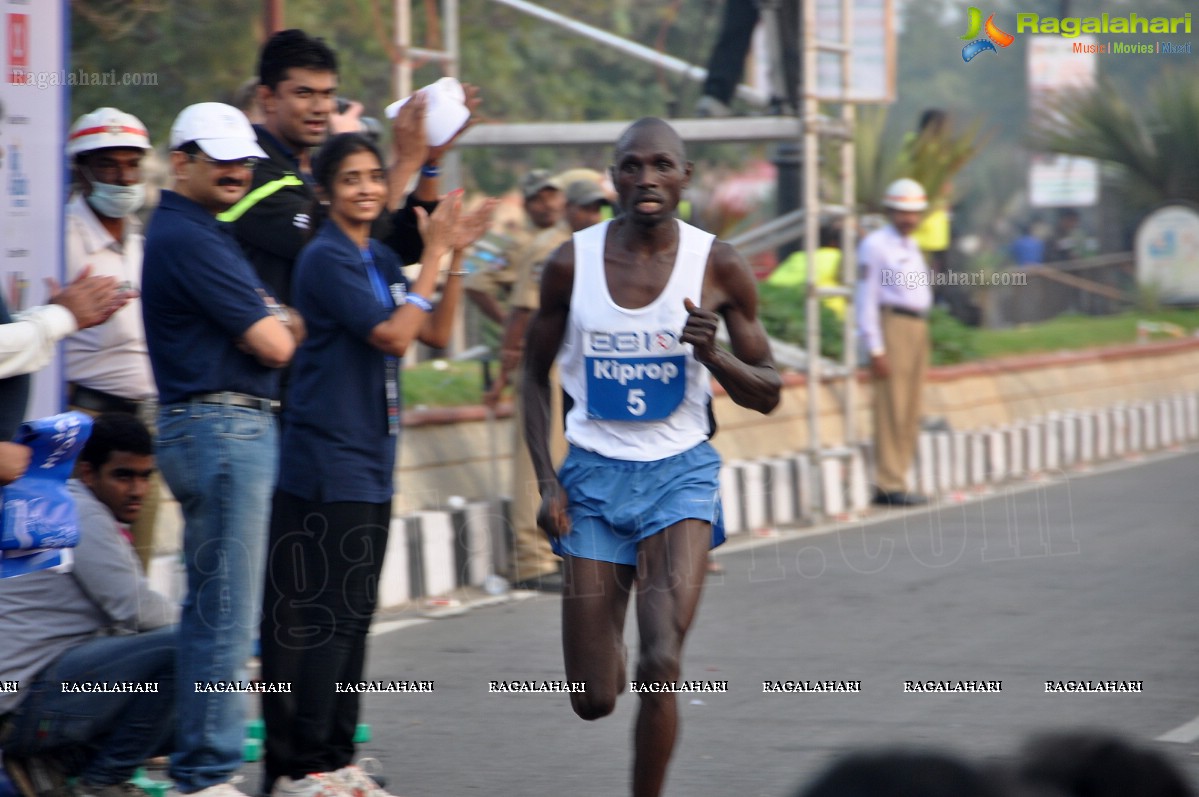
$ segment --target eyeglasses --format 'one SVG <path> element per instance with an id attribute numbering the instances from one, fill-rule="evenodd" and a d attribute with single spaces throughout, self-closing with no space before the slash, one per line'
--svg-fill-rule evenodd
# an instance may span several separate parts
<path id="1" fill-rule="evenodd" d="M 134 163 L 102 162 L 87 165 L 80 162 L 79 167 L 82 174 L 87 177 L 89 181 L 94 183 L 99 182 L 109 184 L 125 179 L 133 183 L 141 182 L 142 170 L 140 162 Z"/>
<path id="2" fill-rule="evenodd" d="M 255 169 L 259 163 L 261 159 L 256 157 L 250 157 L 232 160 L 215 160 L 201 153 L 186 153 L 190 159 L 204 162 L 216 168 L 244 168 L 251 171 Z"/>

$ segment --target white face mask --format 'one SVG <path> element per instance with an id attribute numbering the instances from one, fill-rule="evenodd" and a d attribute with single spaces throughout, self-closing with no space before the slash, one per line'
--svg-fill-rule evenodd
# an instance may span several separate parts
<path id="1" fill-rule="evenodd" d="M 86 198 L 89 205 L 99 214 L 105 217 L 115 219 L 122 218 L 140 209 L 144 203 L 145 197 L 145 183 L 140 183 L 128 186 L 123 186 L 101 183 L 93 181 L 91 185 L 91 192 Z"/>

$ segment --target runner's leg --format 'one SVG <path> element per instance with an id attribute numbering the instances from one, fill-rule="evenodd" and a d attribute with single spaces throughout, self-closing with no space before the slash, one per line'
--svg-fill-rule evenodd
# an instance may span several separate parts
<path id="1" fill-rule="evenodd" d="M 562 604 L 563 646 L 567 681 L 586 683 L 586 692 L 571 694 L 572 707 L 577 715 L 586 720 L 595 720 L 612 712 L 618 695 L 627 689 L 626 674 L 627 651 L 623 639 L 624 623 L 635 571 L 632 566 L 569 556 L 564 557 L 564 590 Z"/>
<path id="2" fill-rule="evenodd" d="M 686 519 L 670 526 L 661 533 L 645 539 L 639 545 L 637 576 L 637 610 L 640 646 L 636 680 L 641 683 L 672 683 L 678 681 L 681 673 L 681 651 L 700 599 L 712 533 L 710 524 L 696 519 Z M 661 792 L 677 732 L 677 706 L 674 694 L 641 692 L 635 735 L 635 759 L 633 771 L 633 797 L 657 797 Z"/>

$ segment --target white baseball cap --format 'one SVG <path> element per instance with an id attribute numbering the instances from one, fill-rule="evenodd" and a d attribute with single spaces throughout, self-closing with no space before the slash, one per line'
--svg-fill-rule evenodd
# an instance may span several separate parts
<path id="1" fill-rule="evenodd" d="M 217 161 L 232 161 L 250 157 L 267 158 L 266 154 L 258 144 L 256 135 L 249 121 L 241 111 L 230 105 L 214 102 L 205 102 L 189 106 L 180 112 L 171 127 L 169 145 L 173 151 L 193 140 L 205 154 Z"/>
<path id="2" fill-rule="evenodd" d="M 910 178 L 901 178 L 891 183 L 886 190 L 882 203 L 884 207 L 905 211 L 922 211 L 927 209 L 928 203 L 925 190 L 921 184 Z"/>
<path id="3" fill-rule="evenodd" d="M 150 139 L 145 126 L 137 117 L 111 107 L 102 107 L 79 117 L 72 126 L 68 134 L 66 150 L 69 156 L 100 149 L 115 148 L 133 148 L 145 150 L 151 149 Z"/>

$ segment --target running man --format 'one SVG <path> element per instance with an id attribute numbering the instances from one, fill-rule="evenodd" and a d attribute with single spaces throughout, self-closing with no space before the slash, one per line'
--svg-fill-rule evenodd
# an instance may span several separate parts
<path id="1" fill-rule="evenodd" d="M 712 376 L 739 405 L 768 414 L 778 404 L 781 385 L 757 311 L 756 280 L 734 248 L 675 218 L 675 209 L 693 171 L 678 133 L 660 118 L 644 118 L 631 125 L 618 140 L 611 172 L 621 210 L 617 219 L 579 231 L 550 258 L 542 276 L 540 309 L 528 329 L 524 378 L 525 432 L 543 498 L 538 521 L 564 560 L 563 643 L 567 679 L 586 683 L 586 692 L 571 694 L 574 712 L 592 721 L 612 712 L 617 696 L 628 688 L 623 630 L 630 593 L 636 588 L 640 649 L 634 680 L 641 702 L 636 726 L 632 790 L 634 797 L 660 795 L 678 727 L 675 695 L 663 686 L 679 682 L 681 651 L 701 595 L 709 549 L 724 541 L 718 494 L 720 457 L 707 441 L 714 431 L 710 410 Z M 567 414 L 568 457 L 555 475 L 548 445 L 549 372 L 556 359 L 571 406 Z M 731 335 L 731 352 L 716 345 L 716 330 L 722 316 Z"/>

